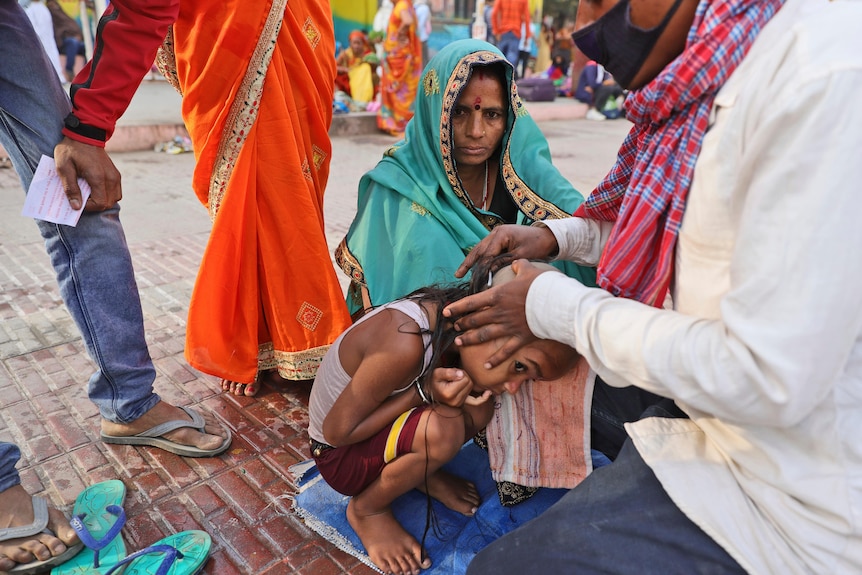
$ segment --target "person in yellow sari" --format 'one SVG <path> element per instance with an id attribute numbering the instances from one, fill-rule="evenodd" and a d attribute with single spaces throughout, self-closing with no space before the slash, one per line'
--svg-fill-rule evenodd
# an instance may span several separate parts
<path id="1" fill-rule="evenodd" d="M 422 54 L 421 43 L 417 35 L 417 20 L 412 0 L 398 0 L 395 4 L 389 19 L 383 43 L 384 55 L 380 85 L 381 107 L 377 115 L 378 129 L 401 138 L 409 120 L 413 117 L 414 103 L 422 70 Z"/>
<path id="2" fill-rule="evenodd" d="M 376 69 L 379 62 L 376 54 L 366 34 L 360 30 L 355 30 L 349 34 L 349 46 L 343 50 L 336 58 L 337 75 L 335 82 L 336 88 L 348 94 L 355 102 L 366 103 L 372 100 L 376 94 L 379 83 L 379 79 Z"/>
<path id="3" fill-rule="evenodd" d="M 553 45 L 555 35 L 553 27 L 547 21 L 543 20 L 537 40 L 537 56 L 534 69 L 536 73 L 540 73 L 546 71 L 550 66 L 552 62 L 551 55 L 551 46 Z"/>
<path id="4" fill-rule="evenodd" d="M 323 198 L 332 153 L 328 130 L 331 120 L 335 73 L 333 22 L 329 3 L 312 0 L 181 0 L 179 15 L 159 55 L 160 67 L 183 95 L 182 113 L 197 155 L 192 188 L 210 213 L 213 225 L 191 298 L 188 315 L 185 356 L 192 367 L 223 379 L 223 388 L 237 395 L 255 395 L 262 381 L 313 380 L 321 360 L 335 338 L 351 324 L 324 235 Z"/>

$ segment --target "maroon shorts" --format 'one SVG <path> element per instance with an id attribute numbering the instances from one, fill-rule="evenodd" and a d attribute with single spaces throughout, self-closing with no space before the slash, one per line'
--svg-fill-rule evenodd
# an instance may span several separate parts
<path id="1" fill-rule="evenodd" d="M 321 475 L 332 488 L 345 495 L 352 496 L 361 492 L 380 475 L 385 465 L 397 457 L 410 452 L 415 434 L 421 415 L 429 406 L 420 406 L 402 414 L 397 420 L 367 440 L 354 444 L 326 449 L 314 458 Z"/>

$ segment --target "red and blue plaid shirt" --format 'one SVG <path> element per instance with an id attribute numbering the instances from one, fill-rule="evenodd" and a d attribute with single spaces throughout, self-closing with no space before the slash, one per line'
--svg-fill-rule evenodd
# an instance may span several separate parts
<path id="1" fill-rule="evenodd" d="M 635 299 L 654 306 L 662 306 L 672 278 L 675 247 L 695 166 L 707 128 L 715 95 L 740 64 L 763 27 L 781 7 L 785 0 L 701 0 L 689 35 L 685 50 L 651 82 L 628 97 L 625 104 L 627 118 L 635 124 L 620 149 L 615 166 L 574 215 L 615 223 L 598 265 L 599 285 L 615 295 Z"/>

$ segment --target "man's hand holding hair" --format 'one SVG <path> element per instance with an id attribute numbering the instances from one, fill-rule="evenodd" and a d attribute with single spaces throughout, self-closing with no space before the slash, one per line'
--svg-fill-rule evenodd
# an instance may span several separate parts
<path id="1" fill-rule="evenodd" d="M 559 249 L 554 235 L 547 227 L 535 225 L 531 226 L 510 224 L 497 227 L 471 249 L 462 263 L 455 272 L 455 277 L 462 278 L 478 262 L 505 254 L 509 254 L 500 258 L 499 267 L 507 265 L 518 259 L 547 260 L 554 256 Z"/>
<path id="2" fill-rule="evenodd" d="M 455 318 L 455 329 L 464 332 L 455 339 L 457 345 L 465 346 L 481 343 L 499 338 L 504 344 L 485 362 L 485 367 L 489 369 L 499 365 L 524 345 L 538 339 L 531 331 L 527 323 L 525 308 L 526 298 L 530 287 L 535 278 L 546 270 L 541 270 L 524 259 L 518 259 L 511 265 L 515 275 L 514 279 L 481 292 L 464 298 L 447 306 L 442 313 L 445 317 Z"/>

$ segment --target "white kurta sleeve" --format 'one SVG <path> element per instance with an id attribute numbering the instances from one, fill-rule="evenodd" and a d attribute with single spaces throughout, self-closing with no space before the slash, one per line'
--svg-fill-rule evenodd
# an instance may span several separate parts
<path id="1" fill-rule="evenodd" d="M 555 220 L 547 220 L 533 224 L 547 227 L 554 235 L 560 250 L 555 259 L 569 261 L 582 265 L 595 267 L 598 263 L 602 251 L 613 226 L 613 222 L 604 222 L 577 217 Z"/>
<path id="2" fill-rule="evenodd" d="M 731 176 L 726 169 L 714 171 L 723 178 L 699 190 L 703 193 L 732 186 L 730 211 L 737 215 L 736 236 L 729 261 L 729 287 L 718 302 L 719 318 L 707 319 L 620 299 L 557 274 L 542 274 L 531 287 L 527 300 L 527 322 L 538 337 L 557 339 L 575 347 L 611 385 L 635 385 L 729 422 L 782 426 L 795 424 L 831 392 L 831 385 L 846 367 L 853 347 L 862 336 L 862 169 L 862 107 L 849 102 L 848 95 L 862 93 L 862 71 L 852 69 L 824 70 L 822 74 L 770 94 L 770 105 L 748 110 L 740 137 L 733 142 L 738 168 Z"/>

